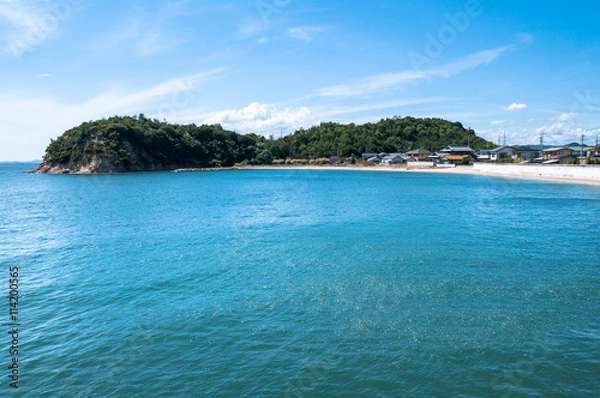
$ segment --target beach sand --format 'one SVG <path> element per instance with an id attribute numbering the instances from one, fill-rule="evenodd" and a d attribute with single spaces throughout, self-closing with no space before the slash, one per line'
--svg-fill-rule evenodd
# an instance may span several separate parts
<path id="1" fill-rule="evenodd" d="M 523 180 L 548 181 L 554 182 L 583 184 L 600 186 L 600 180 L 596 180 L 583 177 L 560 177 L 548 175 L 521 175 L 507 174 L 490 170 L 483 171 L 474 169 L 474 166 L 459 166 L 452 168 L 438 168 L 434 167 L 420 168 L 408 168 L 401 166 L 326 166 L 299 165 L 301 166 L 291 165 L 289 166 L 247 166 L 239 169 L 279 169 L 312 170 L 370 171 L 375 172 L 393 172 L 416 173 L 457 174 L 455 175 L 475 175 L 497 177 L 512 180 L 516 179 Z M 598 171 L 600 174 L 600 167 Z"/>

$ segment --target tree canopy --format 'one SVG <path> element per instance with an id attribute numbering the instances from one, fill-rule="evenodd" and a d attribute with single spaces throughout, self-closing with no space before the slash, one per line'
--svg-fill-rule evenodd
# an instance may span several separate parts
<path id="1" fill-rule="evenodd" d="M 115 117 L 84 123 L 67 131 L 55 140 L 52 140 L 46 151 L 45 161 L 55 164 L 70 162 L 84 164 L 89 163 L 94 156 L 111 160 L 118 169 L 148 169 L 182 167 L 207 167 L 215 165 L 230 166 L 237 162 L 252 159 L 260 138 L 254 135 L 241 135 L 224 129 L 219 125 L 176 125 L 147 118 L 141 114 L 135 117 Z"/>
<path id="2" fill-rule="evenodd" d="M 469 145 L 475 150 L 483 148 L 494 148 L 494 144 L 478 137 L 472 129 L 465 129 L 460 122 L 450 122 L 442 119 L 432 118 L 423 119 L 410 117 L 398 118 L 398 117 L 383 119 L 376 123 L 368 123 L 361 125 L 328 122 L 306 129 L 301 129 L 293 134 L 274 141 L 270 140 L 264 143 L 274 158 L 284 158 L 288 157 L 313 159 L 322 157 L 335 156 L 346 157 L 367 152 L 382 152 L 395 153 L 404 152 L 415 149 L 427 149 L 431 151 L 437 151 L 449 145 Z"/>
<path id="3" fill-rule="evenodd" d="M 82 166 L 90 163 L 94 159 L 102 159 L 117 171 L 151 170 L 190 167 L 232 166 L 237 163 L 269 164 L 275 159 L 287 158 L 312 159 L 334 156 L 347 157 L 365 152 L 402 152 L 419 148 L 435 151 L 449 145 L 470 145 L 473 149 L 490 148 L 493 144 L 477 136 L 472 129 L 465 129 L 461 123 L 437 119 L 422 119 L 410 117 L 383 119 L 376 123 L 368 123 L 361 125 L 328 122 L 306 129 L 301 129 L 290 135 L 278 139 L 266 138 L 258 134 L 241 135 L 224 129 L 219 125 L 178 125 L 147 118 L 142 114 L 136 116 L 116 116 L 106 119 L 86 122 L 65 132 L 47 147 L 44 163 L 51 165 L 69 164 Z"/>

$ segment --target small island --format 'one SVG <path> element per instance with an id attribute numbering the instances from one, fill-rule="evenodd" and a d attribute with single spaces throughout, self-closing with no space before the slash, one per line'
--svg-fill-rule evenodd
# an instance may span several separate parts
<path id="1" fill-rule="evenodd" d="M 66 131 L 55 140 L 51 140 L 43 160 L 32 173 L 67 174 L 120 173 L 125 172 L 210 169 L 232 168 L 236 166 L 280 164 L 287 159 L 301 159 L 307 162 L 334 157 L 342 161 L 353 159 L 366 152 L 403 152 L 418 148 L 441 148 L 450 143 L 461 145 L 469 144 L 473 149 L 493 148 L 494 144 L 477 136 L 473 130 L 464 128 L 461 123 L 432 118 L 395 117 L 361 125 L 327 122 L 277 139 L 256 134 L 241 134 L 223 129 L 221 125 L 177 125 L 148 118 L 141 114 L 137 116 L 115 116 L 110 118 L 87 122 Z"/>

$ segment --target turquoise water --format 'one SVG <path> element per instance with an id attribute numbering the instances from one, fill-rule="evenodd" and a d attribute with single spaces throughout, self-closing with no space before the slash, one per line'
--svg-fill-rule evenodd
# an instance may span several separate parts
<path id="1" fill-rule="evenodd" d="M 0 268 L 5 306 L 0 321 L 8 331 L 8 267 L 19 267 L 19 390 L 8 387 L 10 335 L 2 333 L 1 395 L 82 397 L 219 396 L 355 396 L 376 397 L 417 396 L 598 396 L 600 389 L 600 187 L 461 175 L 343 171 L 264 170 L 192 173 L 150 173 L 94 176 L 21 174 L 35 164 L 0 164 Z"/>

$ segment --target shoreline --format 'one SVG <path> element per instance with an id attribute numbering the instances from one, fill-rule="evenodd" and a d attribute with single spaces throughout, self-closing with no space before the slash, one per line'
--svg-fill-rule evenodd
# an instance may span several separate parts
<path id="1" fill-rule="evenodd" d="M 486 164 L 475 163 L 475 165 L 450 167 L 412 167 L 389 165 L 384 166 L 376 165 L 371 166 L 355 165 L 340 166 L 330 165 L 273 165 L 239 166 L 216 168 L 185 168 L 161 170 L 141 170 L 128 172 L 102 173 L 66 173 L 70 174 L 85 175 L 118 174 L 148 172 L 169 172 L 180 173 L 245 170 L 333 170 L 356 171 L 387 172 L 414 173 L 425 173 L 484 176 L 499 178 L 503 178 L 507 180 L 522 180 L 539 181 L 600 186 L 600 167 L 591 168 L 596 173 L 591 173 L 593 178 L 588 178 L 584 175 L 577 176 L 577 170 L 591 169 L 579 166 L 543 166 L 510 164 L 506 165 Z M 569 170 L 569 176 L 549 175 L 548 170 Z M 35 174 L 35 169 L 27 172 Z M 517 173 L 527 170 L 529 173 Z M 66 174 L 64 173 L 47 173 L 51 174 Z M 535 169 L 535 174 L 531 173 Z"/>
<path id="2" fill-rule="evenodd" d="M 412 168 L 388 166 L 332 166 L 319 165 L 317 166 L 304 165 L 298 166 L 246 166 L 238 168 L 238 170 L 336 170 L 359 171 L 390 172 L 419 173 L 451 174 L 458 175 L 470 175 L 485 176 L 508 179 L 528 180 L 537 181 L 583 184 L 587 185 L 600 186 L 600 180 L 587 178 L 565 177 L 546 175 L 523 175 L 511 174 L 488 170 L 484 171 L 478 170 L 471 166 L 463 166 L 439 168 L 434 167 L 420 168 Z M 515 167 L 537 167 L 535 166 L 521 166 L 515 165 Z M 552 166 L 539 166 L 542 167 L 554 167 Z M 600 174 L 600 167 L 597 172 Z"/>

